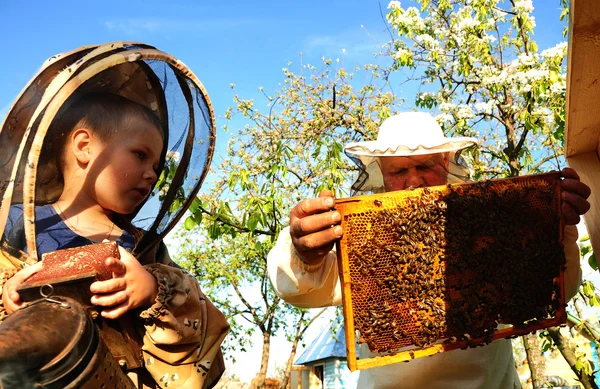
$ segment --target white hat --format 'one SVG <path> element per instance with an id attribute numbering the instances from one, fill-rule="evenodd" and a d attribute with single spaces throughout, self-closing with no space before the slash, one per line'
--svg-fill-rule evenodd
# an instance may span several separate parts
<path id="1" fill-rule="evenodd" d="M 454 163 L 458 151 L 478 144 L 477 139 L 472 137 L 455 137 L 451 138 L 445 137 L 442 129 L 433 116 L 425 112 L 403 112 L 390 117 L 383 122 L 379 129 L 377 140 L 373 141 L 355 142 L 345 145 L 345 152 L 350 155 L 356 155 L 364 166 L 369 177 L 367 181 L 361 186 L 360 191 L 376 191 L 383 188 L 383 181 L 379 166 L 376 162 L 377 157 L 394 156 L 414 156 L 449 152 L 451 156 L 450 161 L 450 175 L 455 174 L 464 176 L 465 172 L 463 168 Z"/>

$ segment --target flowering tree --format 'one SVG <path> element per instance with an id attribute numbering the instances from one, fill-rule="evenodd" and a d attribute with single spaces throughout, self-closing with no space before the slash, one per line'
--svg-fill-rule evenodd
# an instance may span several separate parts
<path id="1" fill-rule="evenodd" d="M 338 61 L 324 58 L 318 66 L 304 65 L 296 72 L 283 68 L 283 82 L 280 89 L 269 95 L 260 87 L 262 98 L 255 100 L 234 96 L 235 106 L 226 110 L 224 130 L 231 134 L 226 156 L 213 173 L 216 180 L 211 191 L 198 198 L 191 207 L 191 215 L 185 220 L 185 227 L 195 233 L 183 235 L 185 266 L 198 276 L 201 285 L 218 307 L 227 315 L 232 326 L 232 336 L 228 340 L 228 347 L 244 350 L 248 345 L 248 335 L 254 331 L 262 333 L 262 366 L 252 386 L 263 387 L 269 359 L 271 336 L 278 332 L 284 332 L 292 343 L 284 377 L 288 377 L 299 341 L 313 319 L 306 310 L 297 309 L 281 301 L 272 291 L 267 273 L 266 257 L 282 227 L 287 226 L 289 209 L 301 199 L 314 196 L 324 188 L 336 189 L 339 195 L 347 194 L 355 168 L 343 155 L 343 144 L 353 140 L 373 137 L 380 121 L 398 106 L 399 100 L 390 92 L 384 90 L 385 82 L 377 76 L 378 66 L 368 66 L 347 71 Z M 366 75 L 372 82 L 359 84 L 354 80 L 357 75 Z M 288 384 L 284 378 L 283 388 Z"/>
<path id="2" fill-rule="evenodd" d="M 416 78 L 422 85 L 416 100 L 416 107 L 437 110 L 439 121 L 448 133 L 476 137 L 482 140 L 482 147 L 466 156 L 476 179 L 480 177 L 515 176 L 524 173 L 535 173 L 547 168 L 549 161 L 558 164 L 557 159 L 561 154 L 564 131 L 565 109 L 565 80 L 564 61 L 567 49 L 566 41 L 540 53 L 533 37 L 535 21 L 531 14 L 533 7 L 531 0 L 422 0 L 420 10 L 415 7 L 402 8 L 399 1 L 390 1 L 387 19 L 399 37 L 392 42 L 389 53 L 394 59 L 393 69 L 412 68 L 420 70 Z"/>
<path id="3" fill-rule="evenodd" d="M 387 74 L 403 69 L 411 69 L 417 75 L 411 80 L 419 83 L 420 89 L 415 101 L 417 108 L 435 110 L 439 122 L 449 134 L 478 137 L 483 143 L 479 149 L 470 151 L 465 156 L 475 179 L 536 173 L 561 166 L 564 141 L 566 73 L 565 62 L 567 43 L 563 42 L 540 52 L 533 36 L 535 25 L 532 0 L 420 0 L 405 8 L 397 1 L 390 1 L 387 19 L 396 35 L 387 51 L 393 62 Z M 596 387 L 593 381 L 594 366 L 585 354 L 571 350 L 570 341 L 557 328 L 542 332 L 544 351 L 556 344 L 586 389 Z M 530 335 L 523 338 L 534 386 L 542 386 L 544 369 L 537 338 Z M 586 302 L 593 306 L 599 305 L 597 294 L 587 286 Z M 563 8 L 560 19 L 565 21 L 568 14 L 566 0 L 559 0 Z"/>
<path id="4" fill-rule="evenodd" d="M 248 99 L 234 95 L 235 105 L 227 110 L 225 129 L 231 136 L 226 155 L 213 173 L 215 180 L 211 191 L 195 201 L 184 227 L 196 233 L 183 235 L 187 267 L 198 276 L 202 286 L 228 316 L 233 326 L 229 347 L 246 348 L 248 332 L 259 330 L 263 337 L 261 367 L 254 386 L 263 387 L 268 363 L 271 336 L 279 331 L 289 335 L 293 344 L 284 377 L 288 377 L 296 346 L 311 320 L 306 312 L 286 305 L 271 291 L 267 276 L 266 256 L 282 227 L 288 224 L 288 210 L 301 199 L 312 197 L 324 188 L 335 188 L 339 197 L 346 195 L 356 169 L 342 154 L 343 144 L 352 141 L 372 139 L 380 122 L 400 107 L 401 101 L 386 87 L 404 69 L 411 70 L 420 89 L 415 101 L 417 109 L 432 110 L 449 135 L 477 136 L 483 143 L 482 147 L 465 155 L 476 179 L 539 172 L 559 165 L 564 137 L 566 43 L 540 52 L 532 37 L 535 25 L 531 1 L 467 0 L 421 0 L 416 7 L 403 8 L 398 1 L 390 1 L 387 19 L 396 35 L 382 58 L 391 64 L 388 68 L 370 65 L 348 71 L 336 61 L 324 57 L 318 66 L 302 65 L 294 71 L 284 67 L 281 87 L 272 94 L 258 88 L 261 99 Z M 576 356 L 570 362 L 586 387 L 590 387 L 590 366 L 583 356 Z M 560 333 L 548 333 L 540 347 L 546 348 L 548 339 L 558 342 L 565 340 Z M 534 340 L 527 343 L 530 354 L 537 346 Z M 366 75 L 367 83 L 358 82 L 358 75 Z"/>

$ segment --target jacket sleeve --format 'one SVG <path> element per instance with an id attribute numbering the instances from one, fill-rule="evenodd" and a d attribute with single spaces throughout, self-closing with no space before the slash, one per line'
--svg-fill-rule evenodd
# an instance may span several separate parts
<path id="1" fill-rule="evenodd" d="M 576 226 L 569 225 L 564 227 L 564 235 L 563 240 L 566 263 L 566 268 L 564 278 L 565 299 L 565 303 L 575 296 L 579 289 L 581 283 L 582 277 L 580 262 L 580 254 L 579 247 L 577 243 L 578 235 L 578 231 Z"/>
<path id="2" fill-rule="evenodd" d="M 288 303 L 301 308 L 312 308 L 336 305 L 340 305 L 342 301 L 336 255 L 334 250 L 330 251 L 323 262 L 317 265 L 307 265 L 299 258 L 294 248 L 289 231 L 289 227 L 285 227 L 280 233 L 275 246 L 268 254 L 267 263 L 269 276 L 275 292 Z"/>
<path id="3" fill-rule="evenodd" d="M 195 278 L 177 266 L 171 259 L 163 246 L 157 259 L 158 263 L 146 265 L 145 269 L 157 278 L 158 284 L 158 294 L 154 304 L 139 315 L 143 319 L 145 330 L 142 349 L 144 354 L 145 367 L 160 387 L 177 388 L 199 388 L 212 386 L 219 378 L 224 370 L 223 358 L 220 346 L 229 329 L 225 316 L 214 306 L 202 292 Z"/>

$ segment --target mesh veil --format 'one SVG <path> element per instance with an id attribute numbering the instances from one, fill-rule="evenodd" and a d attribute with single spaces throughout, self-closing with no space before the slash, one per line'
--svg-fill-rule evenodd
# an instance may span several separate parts
<path id="1" fill-rule="evenodd" d="M 48 156 L 55 150 L 52 122 L 64 107 L 87 93 L 114 93 L 149 108 L 162 124 L 165 141 L 161 158 L 160 177 L 147 200 L 131 215 L 121 215 L 123 222 L 130 223 L 141 232 L 134 253 L 140 255 L 152 249 L 174 226 L 194 199 L 208 171 L 215 145 L 215 118 L 210 100 L 203 86 L 194 74 L 176 58 L 145 44 L 117 42 L 85 47 L 50 58 L 22 91 L 8 113 L 0 129 L 0 142 L 4 152 L 0 154 L 0 236 L 4 230 L 11 205 L 23 204 L 24 225 L 29 261 L 35 261 L 37 257 L 35 241 L 35 205 L 53 203 L 61 194 L 62 188 L 56 166 Z"/>

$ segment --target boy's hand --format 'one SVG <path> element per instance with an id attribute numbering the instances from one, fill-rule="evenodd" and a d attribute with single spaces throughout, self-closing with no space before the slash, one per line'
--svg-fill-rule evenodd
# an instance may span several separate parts
<path id="1" fill-rule="evenodd" d="M 335 200 L 331 191 L 327 190 L 323 190 L 317 198 L 305 200 L 297 204 L 290 212 L 290 233 L 293 244 L 301 260 L 308 264 L 316 264 L 322 261 L 325 256 L 333 247 L 334 242 L 342 236 L 343 231 L 341 226 L 339 226 L 341 219 L 339 212 L 332 210 L 335 204 Z"/>
<path id="2" fill-rule="evenodd" d="M 2 302 L 8 314 L 12 313 L 23 305 L 23 301 L 21 300 L 20 296 L 16 290 L 25 280 L 35 273 L 42 269 L 42 262 L 40 261 L 19 271 L 12 277 L 6 281 L 2 289 Z"/>
<path id="3" fill-rule="evenodd" d="M 575 225 L 579 223 L 581 215 L 585 214 L 590 209 L 590 205 L 587 199 L 591 193 L 591 189 L 581 181 L 576 171 L 570 168 L 563 168 L 562 173 L 563 179 L 561 183 L 562 193 L 562 218 L 566 225 Z"/>
<path id="4" fill-rule="evenodd" d="M 111 257 L 106 259 L 106 265 L 110 268 L 113 273 L 113 278 L 105 281 L 96 281 L 90 286 L 90 290 L 94 295 L 91 299 L 91 303 L 103 307 L 107 307 L 100 312 L 104 318 L 115 319 L 121 316 L 130 310 L 140 307 L 150 307 L 153 303 L 156 297 L 158 290 L 158 284 L 154 276 L 147 272 L 134 256 L 119 246 L 119 251 L 121 256 L 121 260 Z"/>

